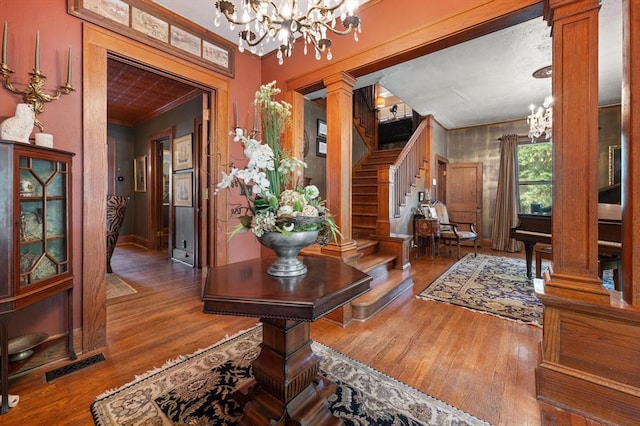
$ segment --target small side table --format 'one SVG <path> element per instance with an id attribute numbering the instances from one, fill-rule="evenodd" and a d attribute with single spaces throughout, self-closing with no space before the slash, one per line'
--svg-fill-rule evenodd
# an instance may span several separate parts
<path id="1" fill-rule="evenodd" d="M 304 425 L 337 425 L 342 423 L 332 415 L 325 398 L 333 392 L 335 385 L 319 374 L 319 358 L 312 352 L 309 324 L 369 290 L 371 277 L 337 259 L 324 257 L 305 257 L 304 262 L 308 269 L 304 276 L 289 278 L 275 278 L 265 272 L 273 262 L 273 258 L 266 257 L 259 259 L 212 268 L 207 276 L 203 296 L 205 313 L 259 317 L 263 325 L 263 341 L 259 355 L 252 364 L 255 381 L 239 391 L 234 392 L 233 398 L 244 406 L 244 414 L 239 425 L 299 424 Z"/>
<path id="2" fill-rule="evenodd" d="M 439 219 L 431 219 L 423 218 L 421 219 L 417 219 L 413 222 L 415 227 L 414 230 L 415 236 L 418 243 L 418 250 L 420 249 L 419 238 L 429 238 L 431 241 L 431 256 L 438 255 L 438 246 L 436 245 L 436 241 L 439 236 Z"/>

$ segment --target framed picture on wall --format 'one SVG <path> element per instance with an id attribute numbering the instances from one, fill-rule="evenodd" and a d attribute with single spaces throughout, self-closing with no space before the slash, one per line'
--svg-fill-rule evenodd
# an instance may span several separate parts
<path id="1" fill-rule="evenodd" d="M 134 192 L 146 192 L 146 156 L 140 156 L 134 158 Z"/>
<path id="2" fill-rule="evenodd" d="M 173 170 L 175 171 L 193 168 L 193 150 L 192 135 L 191 133 L 173 140 Z"/>
<path id="3" fill-rule="evenodd" d="M 176 173 L 173 177 L 173 194 L 174 206 L 180 206 L 191 207 L 193 203 L 192 195 L 193 191 L 193 172 L 188 172 L 186 173 Z"/>
<path id="4" fill-rule="evenodd" d="M 327 139 L 318 137 L 317 140 L 316 155 L 319 157 L 326 157 L 327 151 L 327 145 L 326 140 Z"/>
<path id="5" fill-rule="evenodd" d="M 317 136 L 320 137 L 326 138 L 327 134 L 327 128 L 326 121 L 319 119 L 317 121 Z"/>

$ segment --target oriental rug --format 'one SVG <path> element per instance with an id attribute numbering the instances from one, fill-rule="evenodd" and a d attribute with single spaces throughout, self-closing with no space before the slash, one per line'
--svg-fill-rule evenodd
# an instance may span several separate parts
<path id="1" fill-rule="evenodd" d="M 470 253 L 458 261 L 415 297 L 427 300 L 434 300 L 517 321 L 528 324 L 542 326 L 542 304 L 535 295 L 533 282 L 526 277 L 526 263 L 524 259 L 478 254 L 476 258 Z"/>
<path id="2" fill-rule="evenodd" d="M 107 291 L 107 300 L 117 297 L 134 294 L 138 292 L 126 282 L 117 275 L 113 273 L 107 273 L 106 275 Z"/>
<path id="3" fill-rule="evenodd" d="M 205 349 L 169 362 L 161 368 L 148 372 L 126 385 L 98 396 L 91 408 L 95 424 L 100 426 L 125 425 L 236 425 L 242 415 L 242 408 L 230 397 L 233 391 L 251 379 L 251 361 L 258 356 L 262 337 L 262 327 L 258 326 Z M 323 375 L 337 384 L 336 392 L 327 399 L 331 412 L 349 425 L 486 425 L 488 424 L 462 411 L 406 385 L 319 343 L 312 342 L 313 351 L 321 358 L 320 370 Z"/>

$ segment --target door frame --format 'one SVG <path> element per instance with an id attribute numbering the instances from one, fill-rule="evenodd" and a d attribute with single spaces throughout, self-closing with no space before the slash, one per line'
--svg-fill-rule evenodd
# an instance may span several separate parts
<path id="1" fill-rule="evenodd" d="M 82 284 L 82 351 L 86 352 L 106 346 L 106 198 L 107 160 L 106 156 L 107 112 L 107 59 L 109 55 L 122 57 L 198 87 L 209 93 L 215 102 L 212 106 L 216 119 L 209 122 L 209 131 L 216 154 L 210 157 L 210 170 L 216 174 L 228 163 L 229 153 L 226 130 L 229 113 L 229 79 L 202 67 L 86 22 L 83 26 L 83 84 L 82 97 L 83 147 L 82 166 L 83 170 L 82 223 L 82 276 L 79 280 Z M 213 226 L 206 232 L 214 241 L 209 260 L 209 265 L 218 265 L 227 263 L 227 251 L 226 236 Z M 210 198 L 210 223 L 215 225 L 217 217 L 223 217 L 228 198 L 224 197 Z"/>
<path id="2" fill-rule="evenodd" d="M 435 154 L 436 172 L 436 185 L 435 192 L 433 200 L 439 200 L 446 203 L 446 171 L 447 165 L 450 161 L 448 159 L 437 154 Z"/>
<path id="3" fill-rule="evenodd" d="M 161 229 L 162 207 L 161 193 L 162 187 L 162 181 L 160 176 L 162 176 L 163 156 L 158 156 L 158 145 L 160 140 L 168 140 L 170 149 L 172 148 L 174 128 L 166 128 L 148 136 L 148 150 L 150 157 L 151 172 L 149 175 L 148 185 L 149 195 L 149 205 L 148 209 L 149 215 L 148 229 L 147 233 L 148 237 L 148 248 L 152 250 L 158 250 L 161 248 L 162 240 L 157 233 Z M 169 239 L 171 239 L 172 223 L 172 211 L 169 207 Z M 171 179 L 172 174 L 170 174 L 170 180 L 169 185 L 171 195 Z M 171 203 L 171 196 L 170 194 L 170 205 Z"/>

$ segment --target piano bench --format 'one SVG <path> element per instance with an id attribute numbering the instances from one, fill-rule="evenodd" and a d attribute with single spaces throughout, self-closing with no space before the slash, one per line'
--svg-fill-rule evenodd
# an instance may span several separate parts
<path id="1" fill-rule="evenodd" d="M 541 278 L 542 274 L 542 259 L 548 260 L 552 260 L 552 246 L 541 246 L 536 248 L 535 247 L 536 263 L 536 278 Z"/>

